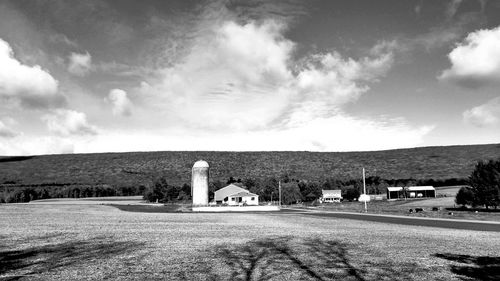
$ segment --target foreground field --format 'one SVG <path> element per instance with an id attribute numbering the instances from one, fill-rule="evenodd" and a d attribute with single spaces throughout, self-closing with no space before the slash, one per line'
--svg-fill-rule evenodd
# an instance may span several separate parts
<path id="1" fill-rule="evenodd" d="M 111 206 L 93 205 L 52 205 L 10 204 L 0 206 L 0 279 L 30 279 L 73 280 L 77 279 L 196 280 L 328 280 L 332 279 L 353 280 L 434 280 L 466 279 L 498 280 L 500 269 L 500 237 L 497 233 L 397 225 L 301 215 L 292 213 L 264 214 L 135 213 L 122 211 Z"/>

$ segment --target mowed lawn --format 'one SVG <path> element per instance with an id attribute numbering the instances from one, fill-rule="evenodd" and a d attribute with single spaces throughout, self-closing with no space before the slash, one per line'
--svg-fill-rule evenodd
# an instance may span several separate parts
<path id="1" fill-rule="evenodd" d="M 243 214 L 155 213 L 126 212 L 110 206 L 96 205 L 58 205 L 0 204 L 0 280 L 84 280 L 95 279 L 128 280 L 372 280 L 464 280 L 500 280 L 500 233 L 398 225 L 306 216 L 292 213 Z"/>

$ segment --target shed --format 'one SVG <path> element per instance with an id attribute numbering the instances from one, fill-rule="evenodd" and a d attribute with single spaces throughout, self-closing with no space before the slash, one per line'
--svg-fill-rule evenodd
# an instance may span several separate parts
<path id="1" fill-rule="evenodd" d="M 406 188 L 408 195 L 409 198 L 421 198 L 436 197 L 436 191 L 434 187 L 432 186 L 411 186 Z"/>
<path id="2" fill-rule="evenodd" d="M 387 187 L 387 199 L 389 200 L 394 199 L 398 199 L 404 197 L 404 191 L 403 187 Z"/>

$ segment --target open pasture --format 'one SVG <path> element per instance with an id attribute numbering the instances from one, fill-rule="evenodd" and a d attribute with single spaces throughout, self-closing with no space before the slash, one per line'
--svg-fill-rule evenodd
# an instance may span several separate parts
<path id="1" fill-rule="evenodd" d="M 232 213 L 210 214 L 188 213 L 147 213 L 125 212 L 111 206 L 95 205 L 55 205 L 8 204 L 0 206 L 0 280 L 79 280 L 100 279 L 123 280 L 326 280 L 458 280 L 463 279 L 498 280 L 500 269 L 500 237 L 498 233 L 388 224 L 341 219 L 308 216 L 296 213 L 236 214 Z"/>

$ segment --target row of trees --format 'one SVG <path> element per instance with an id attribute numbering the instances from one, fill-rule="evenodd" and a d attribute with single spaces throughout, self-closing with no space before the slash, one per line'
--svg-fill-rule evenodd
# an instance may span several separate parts
<path id="1" fill-rule="evenodd" d="M 34 200 L 56 198 L 75 198 L 94 197 L 117 196 L 124 196 L 143 195 L 147 189 L 146 186 L 124 186 L 116 187 L 109 185 L 104 184 L 100 185 L 77 185 L 55 186 L 49 186 L 43 185 L 39 186 L 17 187 L 4 187 L 0 191 L 0 203 L 15 203 L 28 202 Z"/>
<path id="2" fill-rule="evenodd" d="M 459 191 L 456 196 L 455 202 L 460 205 L 469 205 L 474 207 L 481 206 L 485 206 L 487 210 L 490 207 L 498 208 L 500 205 L 500 160 L 494 161 L 493 159 L 488 161 L 481 161 L 477 163 L 474 170 L 469 178 L 469 183 L 470 187 L 462 187 Z"/>

